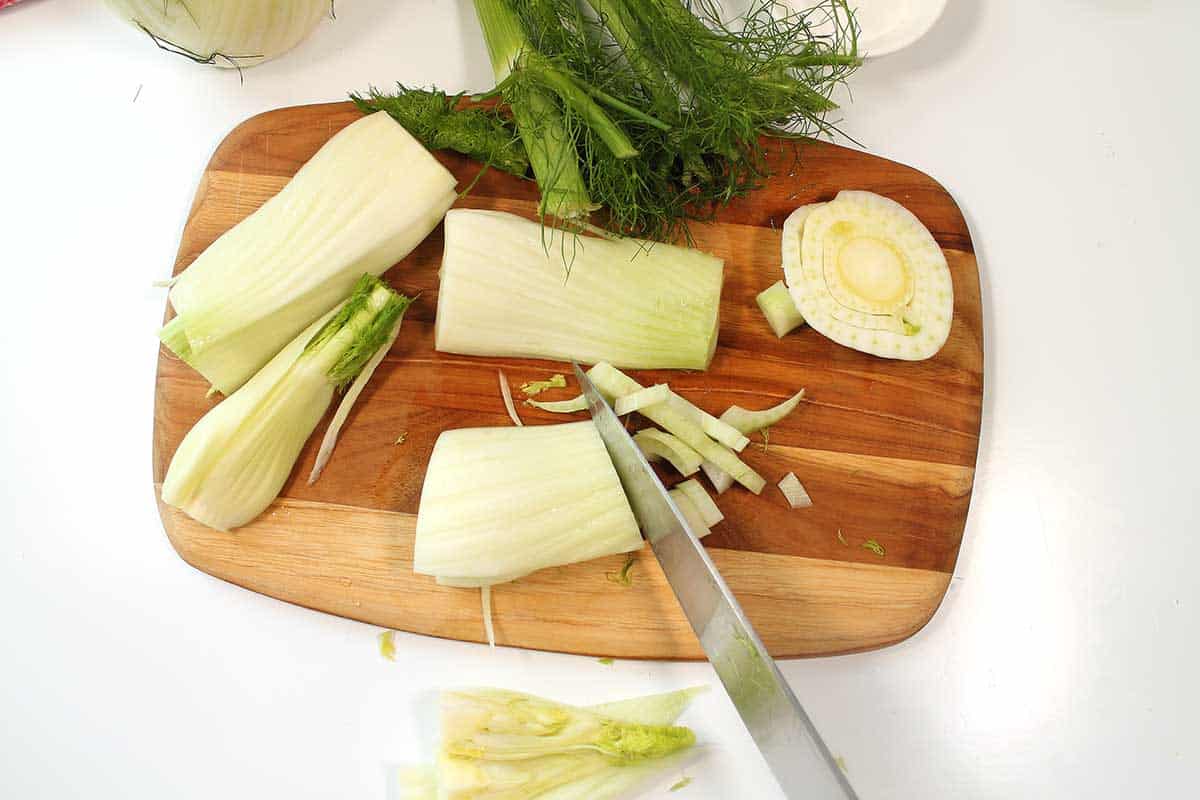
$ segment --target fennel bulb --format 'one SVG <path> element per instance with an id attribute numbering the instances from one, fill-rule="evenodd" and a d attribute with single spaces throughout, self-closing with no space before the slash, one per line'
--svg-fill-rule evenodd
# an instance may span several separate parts
<path id="1" fill-rule="evenodd" d="M 565 705 L 529 695 L 500 689 L 477 689 L 441 693 L 442 741 L 434 769 L 408 771 L 404 779 L 405 797 L 423 800 L 525 800 L 536 797 L 563 800 L 600 800 L 622 796 L 649 776 L 671 765 L 695 740 L 690 729 L 673 724 L 703 687 L 582 708 Z"/>
<path id="2" fill-rule="evenodd" d="M 254 65 L 281 55 L 307 38 L 322 18 L 332 14 L 331 0 L 105 0 L 110 8 L 126 21 L 148 34 L 160 47 L 198 62 L 220 67 L 240 68 Z"/>
<path id="3" fill-rule="evenodd" d="M 237 391 L 206 413 L 185 437 L 172 458 L 162 488 L 162 502 L 174 506 L 205 525 L 222 531 L 245 525 L 265 510 L 283 487 L 302 448 L 328 408 L 336 390 L 351 383 L 380 347 L 390 340 L 410 302 L 373 276 L 363 276 L 346 302 L 315 321 Z"/>
<path id="4" fill-rule="evenodd" d="M 717 341 L 723 260 L 698 251 L 660 243 L 654 245 L 634 239 L 613 240 L 582 236 L 542 226 L 515 215 L 496 211 L 454 209 L 447 214 L 435 334 L 438 351 L 474 355 L 509 356 L 612 363 L 622 367 L 704 370 L 710 363 Z"/>
<path id="5" fill-rule="evenodd" d="M 437 439 L 427 469 L 417 518 L 413 569 L 417 573 L 435 576 L 443 583 L 460 586 L 481 586 L 513 580 L 536 570 L 639 549 L 643 545 L 640 532 L 607 451 L 592 421 L 536 426 L 459 429 L 443 432 Z"/>
<path id="6" fill-rule="evenodd" d="M 358 120 L 331 138 L 277 195 L 210 245 L 175 281 L 168 297 L 177 314 L 159 333 L 165 345 L 202 374 L 218 391 L 228 394 L 237 389 L 307 325 L 347 297 L 362 274 L 379 275 L 403 258 L 431 232 L 456 198 L 454 177 L 398 124 L 385 114 L 374 114 Z"/>

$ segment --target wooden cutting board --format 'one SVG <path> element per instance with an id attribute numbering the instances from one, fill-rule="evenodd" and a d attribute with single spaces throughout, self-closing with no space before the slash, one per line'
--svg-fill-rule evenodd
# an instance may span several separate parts
<path id="1" fill-rule="evenodd" d="M 726 258 L 719 347 L 708 373 L 635 372 L 643 384 L 669 381 L 675 390 L 715 414 L 734 404 L 765 408 L 806 387 L 806 401 L 763 442 L 758 435 L 742 456 L 770 482 L 759 498 L 736 487 L 719 499 L 726 518 L 704 542 L 772 653 L 779 657 L 841 653 L 881 647 L 903 640 L 927 623 L 948 587 L 968 511 L 980 428 L 983 377 L 982 316 L 977 268 L 966 223 L 950 195 L 927 175 L 887 160 L 829 144 L 776 142 L 771 147 L 777 175 L 766 188 L 724 210 L 715 224 L 693 226 L 697 246 Z M 159 502 L 166 533 L 183 559 L 207 573 L 278 599 L 390 628 L 471 641 L 484 640 L 478 591 L 443 588 L 411 571 L 415 518 L 427 461 L 438 433 L 456 427 L 510 425 L 497 386 L 497 367 L 503 367 L 512 385 L 571 370 L 562 362 L 464 357 L 435 352 L 432 339 L 442 238 L 441 228 L 385 276 L 399 291 L 420 297 L 405 318 L 401 334 L 352 413 L 331 462 L 315 486 L 305 484 L 320 436 L 312 437 L 279 500 L 254 523 L 232 534 L 212 531 Z M 916 363 L 879 359 L 841 347 L 806 328 L 776 340 L 754 302 L 756 293 L 781 278 L 779 226 L 796 205 L 830 199 L 842 188 L 868 189 L 901 201 L 929 227 L 947 254 L 955 287 L 955 317 L 949 341 L 935 359 Z M 622 569 L 623 555 L 545 571 L 493 590 L 497 642 L 522 647 L 628 658 L 700 658 L 704 657 L 649 548 L 642 548 L 627 588 L 605 577 Z M 349 103 L 284 108 L 257 116 L 240 125 L 220 144 L 205 171 L 183 234 L 174 271 L 182 271 L 208 244 L 271 197 L 328 138 L 360 116 Z M 157 377 L 153 460 L 156 490 L 183 435 L 215 403 L 203 378 L 162 347 Z M 535 215 L 534 184 L 492 171 L 458 204 Z M 791 511 L 774 483 L 790 470 L 800 477 L 814 501 L 813 508 Z M 438 154 L 465 187 L 479 165 L 452 154 Z M 526 424 L 561 422 L 563 417 L 522 407 Z M 568 389 L 545 393 L 541 399 L 562 399 L 578 393 L 573 379 Z M 862 546 L 873 538 L 887 550 L 882 557 Z"/>

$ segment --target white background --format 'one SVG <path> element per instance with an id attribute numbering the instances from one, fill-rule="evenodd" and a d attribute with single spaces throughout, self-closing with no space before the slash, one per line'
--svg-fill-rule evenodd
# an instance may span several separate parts
<path id="1" fill-rule="evenodd" d="M 980 257 L 986 318 L 986 409 L 975 496 L 954 583 L 933 622 L 912 640 L 882 652 L 784 664 L 784 670 L 865 798 L 1181 797 L 1196 776 L 1198 693 L 1197 332 L 1198 125 L 1194 36 L 1200 29 L 1197 4 L 1167 0 L 953 0 L 932 34 L 908 50 L 867 65 L 855 78 L 844 126 L 877 153 L 920 167 L 948 186 L 968 216 Z M 454 89 L 488 87 L 490 77 L 469 1 L 340 0 L 339 15 L 291 55 L 238 76 L 160 54 L 95 2 L 30 0 L 0 15 L 0 535 L 0 796 L 15 798 L 384 798 L 390 765 L 420 757 L 428 723 L 417 711 L 433 689 L 447 684 L 498 683 L 584 703 L 712 680 L 707 665 L 620 663 L 474 646 L 400 635 L 396 663 L 379 658 L 373 628 L 263 598 L 194 571 L 173 554 L 156 515 L 150 477 L 151 405 L 163 294 L 149 284 L 168 275 L 195 184 L 213 148 L 235 123 L 270 107 L 342 98 L 346 90 L 399 80 Z M 773 798 L 779 796 L 724 699 L 713 692 L 686 718 L 713 747 L 682 798 Z"/>

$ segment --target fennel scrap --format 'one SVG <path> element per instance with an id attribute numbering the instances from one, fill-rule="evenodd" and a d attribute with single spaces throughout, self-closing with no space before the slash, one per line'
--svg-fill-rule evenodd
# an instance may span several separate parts
<path id="1" fill-rule="evenodd" d="M 565 376 L 561 374 L 554 374 L 548 379 L 523 383 L 520 388 L 523 393 L 528 397 L 533 397 L 547 390 L 555 388 L 565 388 L 567 384 Z"/>
<path id="2" fill-rule="evenodd" d="M 680 763 L 679 757 L 695 743 L 694 733 L 675 722 L 702 688 L 685 690 L 584 707 L 569 706 L 518 692 L 485 688 L 442 692 L 440 702 L 440 741 L 435 763 L 422 770 L 406 770 L 402 776 L 402 796 L 416 800 L 471 800 L 475 798 L 574 798 L 580 800 L 614 800 L 627 796 L 648 778 Z"/>
<path id="3" fill-rule="evenodd" d="M 606 572 L 606 579 L 612 582 L 626 587 L 631 586 L 633 582 L 632 575 L 632 569 L 636 563 L 636 559 L 633 555 L 629 555 L 619 572 Z"/>

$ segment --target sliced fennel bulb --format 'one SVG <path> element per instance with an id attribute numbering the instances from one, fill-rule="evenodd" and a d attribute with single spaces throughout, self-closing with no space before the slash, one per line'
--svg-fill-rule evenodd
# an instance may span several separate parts
<path id="1" fill-rule="evenodd" d="M 732 406 L 721 415 L 720 419 L 744 434 L 750 434 L 774 426 L 792 412 L 798 405 L 805 395 L 805 390 L 801 389 L 795 395 L 779 404 L 770 408 L 758 411 L 750 411 L 736 405 Z"/>
<path id="2" fill-rule="evenodd" d="M 175 281 L 169 296 L 177 315 L 160 333 L 163 342 L 225 394 L 232 393 L 300 331 L 347 296 L 361 274 L 379 275 L 409 253 L 436 225 L 455 199 L 455 178 L 387 114 L 376 113 L 355 122 L 331 138 L 276 196 L 209 246 Z"/>
<path id="3" fill-rule="evenodd" d="M 695 536 L 699 539 L 703 538 L 712 532 L 697 508 L 688 495 L 677 489 L 673 488 L 668 491 L 669 496 L 673 499 L 677 507 Z"/>
<path id="4" fill-rule="evenodd" d="M 543 568 L 639 549 L 643 540 L 608 453 L 591 420 L 556 425 L 462 429 L 442 432 L 434 446 L 424 481 L 416 527 L 414 572 L 451 580 L 455 585 L 482 585 L 510 580 Z"/>
<path id="5" fill-rule="evenodd" d="M 673 490 L 681 493 L 689 499 L 700 515 L 705 525 L 710 527 L 722 521 L 724 516 L 715 503 L 696 479 L 690 479 L 677 484 Z"/>
<path id="6" fill-rule="evenodd" d="M 668 401 L 645 407 L 639 413 L 679 439 L 699 453 L 704 459 L 725 472 L 755 494 L 760 494 L 766 484 L 765 479 L 740 459 L 734 452 L 712 438 L 702 427 L 693 409 L 699 409 L 673 394 Z M 639 383 L 610 364 L 602 362 L 593 366 L 587 373 L 599 391 L 608 397 L 619 398 L 644 389 Z"/>
<path id="7" fill-rule="evenodd" d="M 671 394 L 667 384 L 658 384 L 618 398 L 613 409 L 617 416 L 623 416 L 641 410 L 647 406 L 665 402 Z"/>
<path id="8" fill-rule="evenodd" d="M 693 475 L 700 467 L 703 460 L 700 454 L 677 437 L 666 432 L 648 428 L 640 431 L 632 438 L 649 461 L 665 459 L 683 476 Z"/>
<path id="9" fill-rule="evenodd" d="M 882 357 L 916 361 L 931 357 L 943 346 L 949 335 L 953 313 L 953 285 L 945 255 L 928 229 L 905 207 L 888 198 L 867 191 L 842 191 L 831 202 L 797 210 L 785 225 L 782 252 L 785 276 L 800 315 L 818 332 L 842 345 Z"/>
<path id="10" fill-rule="evenodd" d="M 324 415 L 337 388 L 350 384 L 379 348 L 389 341 L 409 301 L 372 276 L 363 276 L 350 298 L 340 308 L 330 311 L 309 326 L 242 387 L 205 414 L 187 434 L 173 456 L 162 487 L 162 501 L 176 507 L 203 524 L 219 530 L 229 530 L 248 523 L 268 506 L 281 490 L 306 440 Z"/>
<path id="11" fill-rule="evenodd" d="M 698 251 L 659 243 L 652 245 L 632 239 L 611 240 L 562 232 L 505 212 L 457 209 L 446 214 L 445 241 L 436 323 L 436 348 L 440 351 L 473 355 L 510 356 L 611 363 L 632 368 L 706 369 L 716 348 L 723 261 Z"/>
<path id="12" fill-rule="evenodd" d="M 106 0 L 107 4 L 122 18 L 155 38 L 161 46 L 199 62 L 221 67 L 249 67 L 280 55 L 305 39 L 322 19 L 331 14 L 331 0 Z"/>

